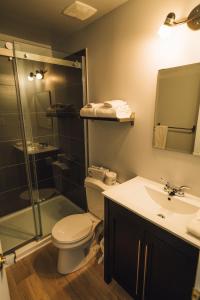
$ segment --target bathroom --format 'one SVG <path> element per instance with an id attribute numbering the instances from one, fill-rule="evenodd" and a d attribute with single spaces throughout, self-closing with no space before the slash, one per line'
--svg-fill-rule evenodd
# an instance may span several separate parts
<path id="1" fill-rule="evenodd" d="M 1 225 L 0 234 L 4 254 L 11 265 L 2 269 L 7 271 L 10 299 L 140 299 L 136 294 L 125 285 L 122 278 L 118 278 L 108 271 L 109 262 L 107 253 L 103 263 L 89 263 L 78 271 L 62 276 L 57 271 L 57 262 L 58 250 L 51 243 L 52 227 L 66 216 L 87 212 L 87 200 L 84 180 L 87 176 L 88 167 L 92 165 L 105 167 L 117 173 L 117 181 L 122 184 L 138 176 L 166 186 L 161 177 L 177 186 L 190 186 L 189 195 L 195 196 L 200 202 L 199 156 L 181 149 L 165 150 L 152 147 L 155 110 L 158 93 L 158 71 L 178 67 L 199 63 L 199 44 L 200 30 L 191 30 L 187 23 L 170 27 L 170 36 L 163 38 L 158 33 L 168 14 L 174 11 L 176 20 L 188 17 L 190 13 L 200 2 L 193 0 L 160 1 L 156 0 L 144 1 L 135 0 L 81 1 L 97 9 L 96 13 L 87 20 L 81 21 L 75 18 L 63 15 L 64 9 L 74 1 L 59 0 L 55 3 L 43 0 L 37 6 L 32 0 L 28 6 L 26 1 L 15 2 L 6 0 L 1 2 L 0 22 L 0 73 L 2 85 L 0 94 L 1 132 L 0 161 L 1 165 L 0 186 L 0 221 Z M 79 111 L 86 103 L 107 101 L 114 99 L 124 99 L 135 114 L 134 124 L 93 120 L 84 120 L 79 118 Z M 197 274 L 192 280 L 192 289 L 196 286 L 193 299 L 199 299 L 200 279 Z M 67 118 L 59 116 L 55 108 L 63 109 L 74 117 Z M 162 299 L 192 299 L 185 297 L 170 297 L 164 290 Z M 141 299 L 158 299 L 159 297 L 143 294 Z M 8 300 L 1 290 L 7 284 L 0 285 L 0 298 Z M 169 251 L 163 260 L 163 268 L 171 263 L 167 259 Z M 137 288 L 142 291 L 144 280 L 140 279 Z M 36 71 L 42 71 L 42 80 L 36 78 Z M 119 232 L 118 238 L 126 245 L 127 241 Z M 145 253 L 145 246 L 141 244 L 141 257 Z M 13 122 L 9 117 L 17 117 L 18 125 Z M 112 208 L 107 200 L 106 212 Z M 33 72 L 33 80 L 28 80 L 29 74 Z M 109 235 L 105 223 L 105 237 Z M 124 281 L 128 281 L 123 268 Z M 169 281 L 169 276 L 165 275 L 165 280 Z M 200 241 L 195 237 L 197 246 Z M 139 277 L 144 278 L 141 270 Z M 176 276 L 174 282 L 180 282 Z M 182 286 L 186 285 L 186 281 L 182 281 Z M 5 51 L 12 54 L 5 56 Z"/>

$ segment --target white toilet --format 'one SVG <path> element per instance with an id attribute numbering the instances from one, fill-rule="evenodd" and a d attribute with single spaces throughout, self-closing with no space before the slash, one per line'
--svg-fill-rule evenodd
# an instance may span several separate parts
<path id="1" fill-rule="evenodd" d="M 67 274 L 77 270 L 88 262 L 89 251 L 95 234 L 94 230 L 97 224 L 103 219 L 104 213 L 104 198 L 101 192 L 111 187 L 105 184 L 101 181 L 88 176 L 85 180 L 86 193 L 87 199 L 87 203 L 89 212 L 87 213 L 70 215 L 62 219 L 56 223 L 52 230 L 52 241 L 55 246 L 59 249 L 58 256 L 58 260 L 57 269 L 59 273 L 63 274 Z"/>

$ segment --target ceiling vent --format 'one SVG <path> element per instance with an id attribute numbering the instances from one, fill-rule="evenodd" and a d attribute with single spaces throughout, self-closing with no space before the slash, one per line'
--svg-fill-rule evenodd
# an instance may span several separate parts
<path id="1" fill-rule="evenodd" d="M 73 17 L 78 19 L 82 21 L 83 21 L 89 18 L 94 15 L 97 11 L 97 9 L 93 8 L 93 7 L 79 1 L 75 1 L 75 2 L 71 4 L 71 5 L 64 9 L 63 13 L 64 15 Z"/>

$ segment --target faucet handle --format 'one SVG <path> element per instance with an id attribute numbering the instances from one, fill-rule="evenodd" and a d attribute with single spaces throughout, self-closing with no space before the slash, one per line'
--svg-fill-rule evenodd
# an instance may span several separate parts
<path id="1" fill-rule="evenodd" d="M 177 190 L 176 194 L 179 196 L 184 196 L 184 190 L 188 189 L 186 190 L 192 189 L 190 187 L 186 186 L 183 185 L 183 186 L 178 187 Z"/>
<path id="2" fill-rule="evenodd" d="M 192 188 L 188 186 L 183 186 L 185 185 L 181 186 L 178 188 L 182 190 L 183 189 L 187 189 L 188 190 Z"/>

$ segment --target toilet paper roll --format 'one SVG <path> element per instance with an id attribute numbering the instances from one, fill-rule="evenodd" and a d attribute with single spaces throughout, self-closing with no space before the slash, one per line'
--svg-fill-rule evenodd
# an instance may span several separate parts
<path id="1" fill-rule="evenodd" d="M 106 172 L 105 177 L 105 181 L 104 179 L 105 184 L 110 185 L 114 185 L 116 182 L 117 178 L 117 174 L 114 172 L 108 171 L 110 172 Z"/>

